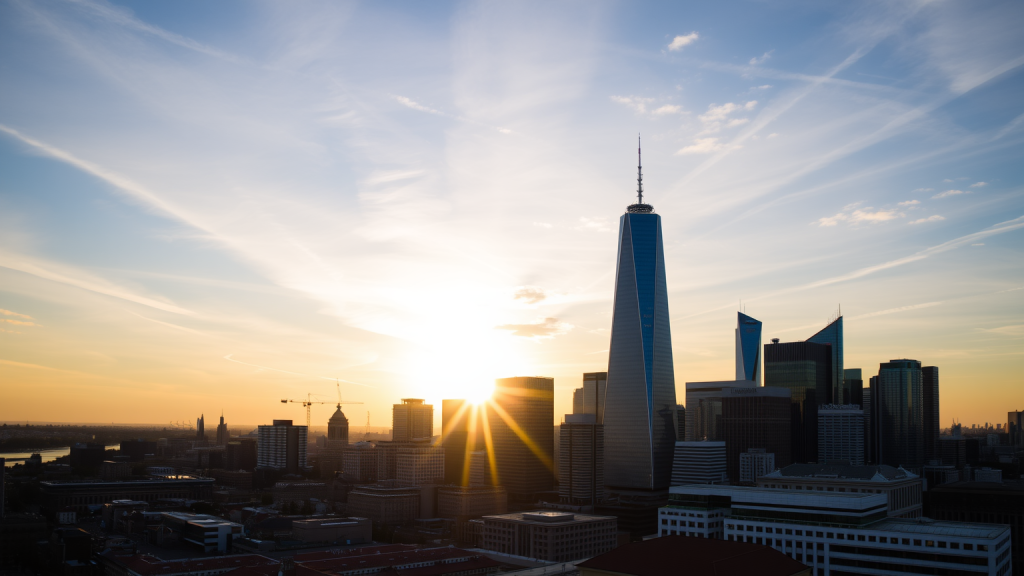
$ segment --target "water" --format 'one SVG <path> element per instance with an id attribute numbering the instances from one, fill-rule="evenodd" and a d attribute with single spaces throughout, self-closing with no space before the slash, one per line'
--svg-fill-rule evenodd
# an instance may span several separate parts
<path id="1" fill-rule="evenodd" d="M 63 447 L 61 448 L 53 448 L 40 450 L 19 452 L 0 452 L 0 457 L 6 458 L 5 466 L 10 467 L 17 463 L 23 463 L 33 454 L 40 453 L 43 463 L 53 462 L 58 458 L 69 455 L 70 451 L 70 447 Z M 106 450 L 119 449 L 119 443 L 105 446 Z"/>

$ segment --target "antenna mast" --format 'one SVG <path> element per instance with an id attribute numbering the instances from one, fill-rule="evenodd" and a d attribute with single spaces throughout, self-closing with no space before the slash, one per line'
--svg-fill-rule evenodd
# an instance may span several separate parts
<path id="1" fill-rule="evenodd" d="M 638 180 L 637 178 L 638 186 L 638 204 L 643 204 L 642 174 L 641 140 L 640 134 L 638 132 Z"/>

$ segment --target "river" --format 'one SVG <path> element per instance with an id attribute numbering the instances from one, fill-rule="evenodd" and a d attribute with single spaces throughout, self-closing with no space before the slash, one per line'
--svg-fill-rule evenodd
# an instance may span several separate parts
<path id="1" fill-rule="evenodd" d="M 12 452 L 0 452 L 0 458 L 6 458 L 5 466 L 10 467 L 17 463 L 22 463 L 32 455 L 37 453 L 41 455 L 43 463 L 52 462 L 58 458 L 69 455 L 70 451 L 70 447 L 64 447 L 60 448 L 52 448 L 32 451 Z M 105 446 L 105 450 L 119 449 L 119 443 Z"/>

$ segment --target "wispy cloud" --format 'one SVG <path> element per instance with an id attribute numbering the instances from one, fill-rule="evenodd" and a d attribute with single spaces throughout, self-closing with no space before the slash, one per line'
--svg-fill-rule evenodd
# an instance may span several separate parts
<path id="1" fill-rule="evenodd" d="M 514 295 L 514 300 L 522 300 L 529 304 L 536 304 L 546 299 L 547 295 L 543 289 L 529 286 L 525 286 L 517 289 Z"/>
<path id="2" fill-rule="evenodd" d="M 912 225 L 925 223 L 930 222 L 934 222 L 946 220 L 943 216 L 939 215 L 932 215 L 928 217 L 915 220 L 908 223 Z"/>
<path id="3" fill-rule="evenodd" d="M 871 206 L 864 209 L 852 209 L 848 207 L 834 216 L 819 218 L 817 222 L 819 226 L 826 227 L 834 226 L 841 222 L 847 222 L 851 224 L 856 224 L 864 222 L 873 223 L 883 222 L 906 216 L 895 209 L 886 209 L 874 210 Z"/>
<path id="4" fill-rule="evenodd" d="M 576 230 L 582 230 L 603 232 L 607 232 L 611 230 L 611 228 L 607 218 L 603 217 L 587 218 L 589 217 L 580 217 L 580 225 L 576 227 Z"/>
<path id="5" fill-rule="evenodd" d="M 496 326 L 496 329 L 501 330 L 511 331 L 513 336 L 536 339 L 550 338 L 566 333 L 572 329 L 573 325 L 557 320 L 559 319 L 550 317 L 524 324 L 508 324 Z"/>
<path id="6" fill-rule="evenodd" d="M 609 98 L 614 102 L 624 105 L 638 113 L 644 114 L 647 110 L 647 104 L 651 103 L 655 99 L 636 96 L 616 96 L 614 95 Z"/>
<path id="7" fill-rule="evenodd" d="M 1019 324 L 1015 325 L 1010 325 L 988 329 L 981 329 L 982 331 L 1006 336 L 1024 336 L 1024 324 Z"/>
<path id="8" fill-rule="evenodd" d="M 912 189 L 912 193 L 926 192 L 930 192 L 935 190 L 932 188 L 917 188 L 913 190 Z"/>
<path id="9" fill-rule="evenodd" d="M 761 64 L 770 59 L 774 51 L 773 49 L 769 51 L 764 53 L 762 56 L 753 58 L 748 62 L 752 66 L 756 66 Z"/>
<path id="10" fill-rule="evenodd" d="M 420 104 L 405 96 L 396 95 L 395 98 L 398 102 L 407 107 L 415 110 L 437 115 L 443 115 L 443 113 L 439 111 Z"/>
<path id="11" fill-rule="evenodd" d="M 670 105 L 666 104 L 652 111 L 652 115 L 659 115 L 680 114 L 683 112 L 682 107 L 677 105 Z"/>
<path id="12" fill-rule="evenodd" d="M 21 318 L 27 320 L 34 320 L 31 316 L 14 312 L 9 310 L 4 309 L 0 309 L 0 315 L 11 316 Z"/>
<path id="13" fill-rule="evenodd" d="M 932 196 L 932 199 L 939 199 L 957 195 L 968 194 L 972 191 L 966 191 L 955 189 L 951 189 Z"/>
<path id="14" fill-rule="evenodd" d="M 38 326 L 35 323 L 28 321 L 0 318 L 0 321 L 11 324 L 23 326 Z"/>
<path id="15" fill-rule="evenodd" d="M 987 183 L 983 181 L 982 181 L 974 183 L 969 187 L 974 188 L 978 188 L 983 187 L 987 185 Z"/>
<path id="16" fill-rule="evenodd" d="M 937 306 L 942 304 L 942 301 L 933 301 L 924 303 L 904 306 L 873 312 L 852 316 L 847 319 L 851 320 L 856 320 L 891 314 Z"/>
<path id="17" fill-rule="evenodd" d="M 719 141 L 718 137 L 712 137 L 708 138 L 697 138 L 694 143 L 681 149 L 676 152 L 677 155 L 702 154 L 707 154 L 727 149 L 735 146 L 725 143 Z"/>
<path id="18" fill-rule="evenodd" d="M 700 38 L 697 32 L 692 32 L 686 35 L 676 35 L 666 48 L 671 51 L 678 51 L 687 46 L 695 42 Z"/>
<path id="19" fill-rule="evenodd" d="M 904 206 L 906 207 L 919 205 L 921 201 L 917 200 L 910 200 L 908 201 L 903 201 L 898 203 L 899 206 Z"/>

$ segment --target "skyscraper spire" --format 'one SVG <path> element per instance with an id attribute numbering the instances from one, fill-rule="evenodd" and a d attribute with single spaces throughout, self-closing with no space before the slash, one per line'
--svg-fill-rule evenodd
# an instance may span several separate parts
<path id="1" fill-rule="evenodd" d="M 638 191 L 637 189 L 638 196 L 638 204 L 643 204 L 642 172 L 641 144 L 641 137 L 638 132 Z"/>

